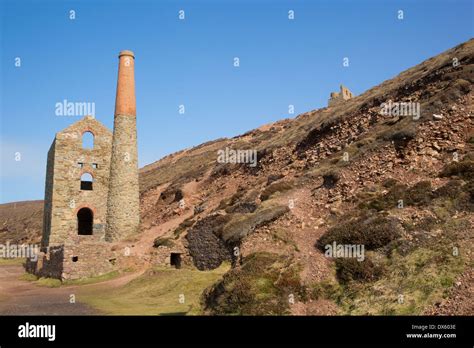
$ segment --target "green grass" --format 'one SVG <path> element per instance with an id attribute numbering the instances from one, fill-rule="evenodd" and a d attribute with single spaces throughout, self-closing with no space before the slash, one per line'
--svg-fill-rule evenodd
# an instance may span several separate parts
<path id="1" fill-rule="evenodd" d="M 291 236 L 287 230 L 287 229 L 279 227 L 272 231 L 272 237 L 275 242 L 282 241 L 285 245 L 289 245 L 293 247 L 295 251 L 299 251 L 299 249 L 296 242 L 291 238 Z"/>
<path id="2" fill-rule="evenodd" d="M 211 271 L 201 271 L 189 268 L 178 269 L 159 267 L 153 269 L 122 287 L 105 292 L 101 289 L 81 289 L 80 300 L 105 313 L 115 315 L 177 315 L 181 314 L 196 315 L 201 313 L 200 304 L 200 296 L 204 289 L 218 281 L 230 267 L 227 263 Z M 184 295 L 184 303 L 180 303 L 180 295 Z"/>
<path id="3" fill-rule="evenodd" d="M 205 313 L 215 315 L 286 315 L 290 313 L 289 298 L 290 293 L 298 300 L 304 300 L 306 296 L 305 290 L 301 283 L 300 276 L 301 267 L 286 255 L 281 255 L 264 252 L 257 252 L 244 257 L 241 267 L 233 269 L 223 277 L 221 281 L 206 290 L 203 296 L 203 302 Z"/>
<path id="4" fill-rule="evenodd" d="M 36 275 L 29 273 L 25 273 L 23 274 L 18 278 L 21 280 L 30 281 L 34 281 L 38 280 L 38 277 Z"/>
<path id="5" fill-rule="evenodd" d="M 464 267 L 461 256 L 452 256 L 449 249 L 441 248 L 437 250 L 424 248 L 419 248 L 403 258 L 395 252 L 386 264 L 388 275 L 371 284 L 352 284 L 345 288 L 340 303 L 347 314 L 360 315 L 418 315 L 422 313 L 426 306 L 441 300 L 445 294 L 447 289 L 452 286 L 455 278 L 462 272 Z M 403 295 L 403 301 L 399 302 L 399 295 Z"/>
<path id="6" fill-rule="evenodd" d="M 97 283 L 109 280 L 116 278 L 121 275 L 122 275 L 122 273 L 118 271 L 113 271 L 99 276 L 87 278 L 68 280 L 63 281 L 62 285 L 84 285 Z"/>
<path id="7" fill-rule="evenodd" d="M 61 286 L 61 280 L 52 278 L 48 278 L 40 277 L 35 283 L 36 285 L 41 286 L 52 288 L 56 288 Z"/>
<path id="8" fill-rule="evenodd" d="M 39 278 L 35 275 L 29 273 L 25 273 L 18 278 L 21 280 L 30 281 L 34 281 L 36 285 L 41 286 L 55 288 L 62 286 L 75 285 L 85 285 L 98 283 L 116 278 L 124 273 L 122 272 L 114 271 L 98 276 L 94 277 L 62 281 L 58 279 L 53 278 L 41 277 Z"/>
<path id="9" fill-rule="evenodd" d="M 310 298 L 314 300 L 321 299 L 328 299 L 333 301 L 337 303 L 342 296 L 342 288 L 338 282 L 333 280 L 326 279 L 320 282 L 310 285 L 308 290 Z"/>
<path id="10" fill-rule="evenodd" d="M 452 216 L 459 211 L 471 212 L 472 207 L 466 194 L 466 186 L 459 181 L 452 181 L 433 191 L 430 184 L 422 181 L 410 187 L 403 187 L 392 180 L 386 184 L 391 190 L 384 196 L 369 197 L 361 198 L 367 203 L 382 202 L 385 207 L 393 206 L 397 197 L 403 195 L 409 204 L 419 211 L 430 212 L 434 215 L 419 219 L 404 219 L 400 233 L 379 243 L 374 243 L 370 237 L 374 237 L 376 242 L 385 235 L 377 223 L 375 228 L 363 225 L 366 205 L 358 205 L 358 209 L 334 224 L 318 242 L 319 247 L 332 240 L 337 240 L 339 244 L 363 243 L 366 247 L 366 256 L 373 260 L 375 265 L 384 269 L 383 274 L 369 282 L 350 278 L 326 283 L 316 283 L 309 289 L 311 297 L 331 300 L 338 305 L 341 313 L 348 315 L 420 315 L 430 306 L 439 302 L 448 295 L 455 281 L 465 269 L 467 258 L 465 254 L 453 255 L 453 246 L 467 245 L 471 225 L 469 219 Z M 399 211 L 396 207 L 390 209 L 379 216 L 397 218 Z M 341 264 L 352 260 L 336 260 L 334 268 Z M 349 273 L 353 273 L 360 270 L 349 268 Z M 391 203 L 386 205 L 387 197 Z M 367 213 L 374 215 L 373 210 Z M 395 194 L 390 198 L 390 192 Z"/>
<path id="11" fill-rule="evenodd" d="M 341 285 L 331 292 L 339 294 L 336 298 L 327 294 L 319 288 L 315 292 L 335 301 L 341 309 L 342 313 L 352 315 L 421 315 L 427 307 L 442 300 L 446 295 L 456 279 L 464 270 L 464 260 L 461 253 L 457 256 L 453 256 L 453 246 L 457 245 L 459 235 L 468 229 L 464 220 L 456 220 L 452 219 L 442 223 L 434 224 L 444 232 L 440 238 L 411 241 L 408 249 L 401 253 L 397 252 L 398 248 L 392 249 L 390 253 L 386 254 L 382 252 L 368 252 L 366 256 L 376 256 L 377 264 L 384 268 L 384 275 L 371 283 L 352 281 Z M 420 229 L 416 226 L 415 231 Z"/>
<path id="12" fill-rule="evenodd" d="M 18 265 L 22 265 L 25 261 L 25 259 L 23 258 L 0 258 L 0 266 Z"/>

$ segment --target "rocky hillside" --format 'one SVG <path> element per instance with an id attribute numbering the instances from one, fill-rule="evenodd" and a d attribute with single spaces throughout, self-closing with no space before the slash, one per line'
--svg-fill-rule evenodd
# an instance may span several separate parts
<path id="1" fill-rule="evenodd" d="M 179 245 L 186 249 L 193 265 L 201 270 L 217 268 L 222 262 L 229 261 L 234 266 L 218 282 L 204 291 L 202 298 L 203 312 L 210 314 L 422 314 L 473 314 L 472 230 L 474 202 L 474 142 L 473 123 L 474 39 L 422 63 L 340 105 L 307 112 L 293 119 L 283 120 L 230 139 L 223 138 L 172 154 L 140 170 L 142 239 L 144 258 L 151 262 L 160 249 L 170 245 Z M 217 163 L 217 150 L 257 150 L 258 165 Z M 326 246 L 335 244 L 364 245 L 364 259 L 326 257 Z M 382 115 L 381 104 L 390 102 L 419 104 L 420 115 Z M 5 205 L 0 210 L 4 231 L 13 231 L 11 219 L 3 223 Z M 170 226 L 156 232 L 158 226 Z"/>
<path id="2" fill-rule="evenodd" d="M 422 63 L 338 106 L 311 111 L 291 120 L 283 120 L 230 139 L 220 139 L 172 155 L 142 169 L 141 174 L 143 228 L 147 230 L 178 217 L 182 219 L 181 225 L 160 236 L 157 243 L 181 243 L 186 246 L 196 267 L 200 269 L 213 269 L 226 259 L 235 265 L 221 281 L 205 291 L 202 299 L 204 310 L 211 314 L 394 314 L 447 313 L 445 303 L 458 288 L 462 290 L 465 301 L 452 312 L 473 314 L 472 295 L 472 214 L 474 193 L 472 189 L 472 134 L 474 41 L 472 40 Z M 217 163 L 217 150 L 226 149 L 255 149 L 258 154 L 258 166 Z M 348 258 L 329 258 L 324 256 L 325 246 L 334 242 L 341 244 L 364 244 L 366 254 L 363 262 Z M 411 116 L 381 115 L 381 104 L 391 102 L 419 102 L 420 114 Z M 184 208 L 179 206 L 182 199 L 186 204 Z"/>
<path id="3" fill-rule="evenodd" d="M 13 244 L 30 243 L 40 244 L 43 219 L 43 201 L 26 201 L 22 202 L 18 202 L 5 204 L 0 204 L 0 244 L 4 244 L 8 241 Z"/>

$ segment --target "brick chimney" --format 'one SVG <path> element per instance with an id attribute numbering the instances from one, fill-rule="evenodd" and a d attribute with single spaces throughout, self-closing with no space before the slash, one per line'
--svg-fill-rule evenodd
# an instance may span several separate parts
<path id="1" fill-rule="evenodd" d="M 136 116 L 135 84 L 134 79 L 134 53 L 131 51 L 125 50 L 120 52 L 119 57 L 119 66 L 117 86 L 115 110 L 115 115 L 131 115 Z"/>
<path id="2" fill-rule="evenodd" d="M 119 55 L 119 63 L 114 122 L 109 182 L 109 189 L 107 203 L 107 225 L 105 237 L 107 241 L 118 241 L 138 232 L 140 221 L 138 171 L 137 136 L 136 129 L 136 107 L 134 73 L 134 54 L 130 51 L 122 51 Z"/>

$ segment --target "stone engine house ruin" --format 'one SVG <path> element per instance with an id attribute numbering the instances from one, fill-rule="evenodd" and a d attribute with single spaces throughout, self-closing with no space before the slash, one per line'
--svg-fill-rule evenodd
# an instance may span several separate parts
<path id="1" fill-rule="evenodd" d="M 113 133 L 92 116 L 87 116 L 63 130 L 57 133 L 48 153 L 47 160 L 44 207 L 43 234 L 40 254 L 37 261 L 28 260 L 26 264 L 27 271 L 41 276 L 63 279 L 72 279 L 100 275 L 114 270 L 118 254 L 112 244 L 137 233 L 139 229 L 139 200 L 134 69 L 134 54 L 130 51 L 122 51 L 119 56 L 119 64 Z"/>
<path id="2" fill-rule="evenodd" d="M 329 107 L 337 105 L 345 101 L 353 98 L 354 96 L 352 92 L 347 88 L 341 84 L 340 87 L 340 92 L 333 92 L 330 94 L 330 98 L 328 101 L 328 105 Z"/>

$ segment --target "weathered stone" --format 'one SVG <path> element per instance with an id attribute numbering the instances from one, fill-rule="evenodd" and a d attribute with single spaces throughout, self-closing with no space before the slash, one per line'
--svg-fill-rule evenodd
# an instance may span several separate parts
<path id="1" fill-rule="evenodd" d="M 107 202 L 107 226 L 106 241 L 116 241 L 138 232 L 140 220 L 139 201 L 138 166 L 135 95 L 134 70 L 134 54 L 129 51 L 122 51 L 119 56 L 119 68 L 114 125 L 114 129 L 110 170 L 109 196 Z"/>
<path id="2" fill-rule="evenodd" d="M 340 103 L 350 99 L 353 98 L 353 93 L 343 85 L 340 85 L 340 92 L 333 92 L 330 94 L 330 98 L 328 102 L 328 106 L 332 106 L 340 104 Z"/>
<path id="3" fill-rule="evenodd" d="M 122 51 L 120 57 L 114 128 L 114 135 L 92 116 L 87 116 L 57 134 L 48 153 L 45 191 L 42 253 L 38 261 L 27 260 L 26 267 L 27 271 L 43 276 L 64 279 L 70 279 L 95 276 L 114 270 L 118 258 L 129 256 L 129 251 L 118 248 L 108 242 L 121 240 L 129 235 L 137 232 L 139 227 L 139 203 L 134 80 L 134 56 L 130 51 Z M 92 133 L 94 139 L 92 148 L 84 148 L 82 141 L 85 133 Z M 83 179 L 84 174 L 90 175 L 92 180 Z"/>
<path id="4" fill-rule="evenodd" d="M 93 215 L 92 236 L 86 236 L 98 241 L 104 239 L 104 226 L 106 222 L 106 203 L 108 192 L 111 134 L 107 128 L 91 116 L 86 117 L 62 131 L 57 133 L 48 154 L 46 181 L 42 247 L 63 244 L 65 240 L 77 235 L 78 231 L 78 224 L 77 215 L 81 209 L 89 209 Z M 86 172 L 92 176 L 92 190 L 81 190 L 81 176 Z M 94 134 L 94 145 L 92 149 L 82 147 L 82 135 L 87 132 Z"/>

